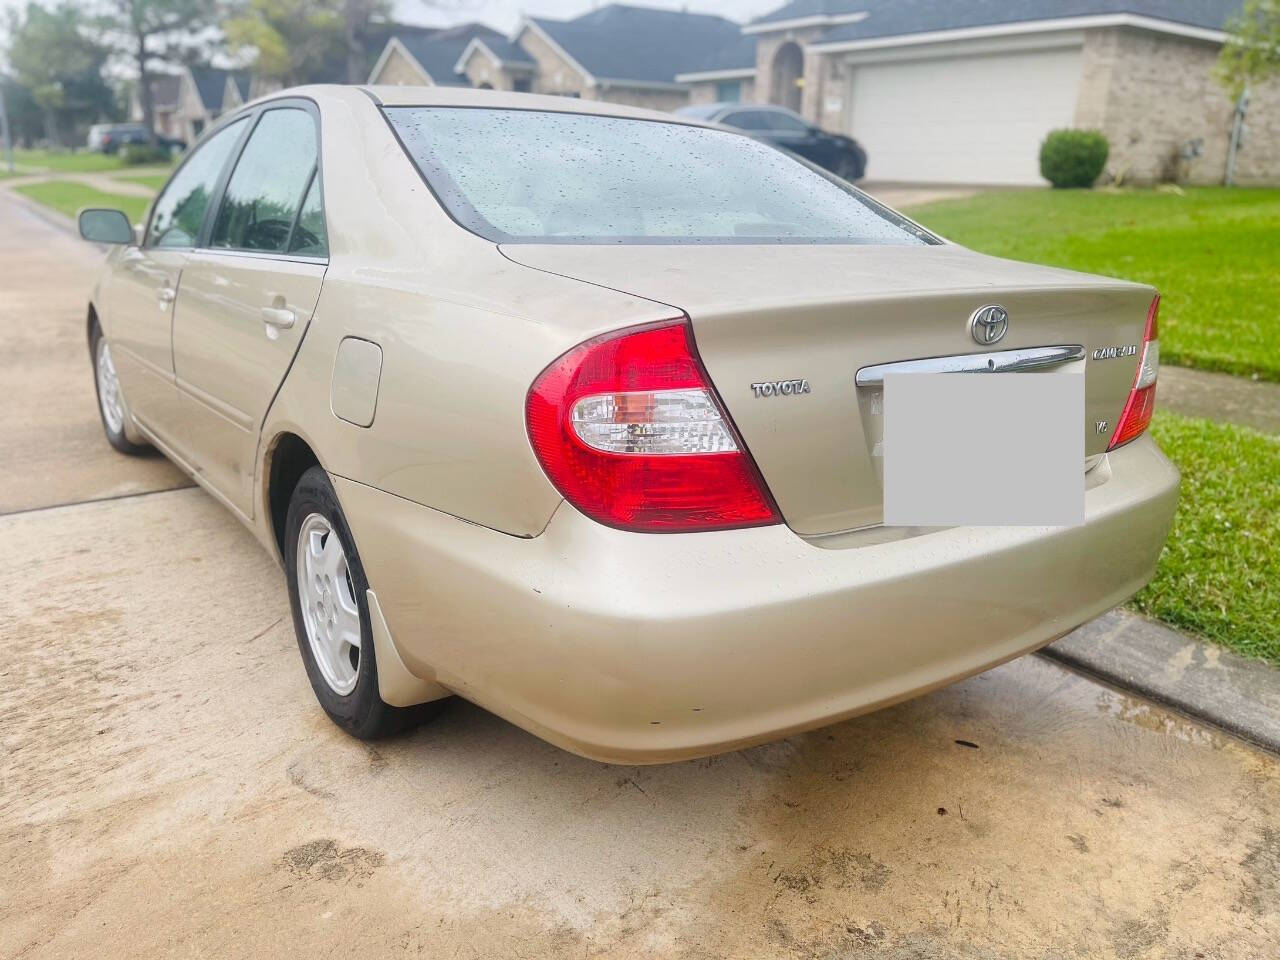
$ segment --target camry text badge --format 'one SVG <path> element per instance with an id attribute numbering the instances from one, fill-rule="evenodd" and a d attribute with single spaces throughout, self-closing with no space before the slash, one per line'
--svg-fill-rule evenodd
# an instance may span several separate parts
<path id="1" fill-rule="evenodd" d="M 1132 356 L 1137 354 L 1137 344 L 1128 345 L 1103 347 L 1094 350 L 1092 355 L 1095 360 L 1111 359 L 1112 358 Z"/>
<path id="2" fill-rule="evenodd" d="M 756 398 L 807 394 L 811 392 L 809 381 L 805 379 L 791 379 L 752 383 L 751 387 Z"/>

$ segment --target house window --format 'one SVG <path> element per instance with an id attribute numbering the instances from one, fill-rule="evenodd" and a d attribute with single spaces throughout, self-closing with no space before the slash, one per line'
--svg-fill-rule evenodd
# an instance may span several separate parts
<path id="1" fill-rule="evenodd" d="M 740 80 L 717 82 L 715 102 L 740 102 L 742 85 Z"/>
<path id="2" fill-rule="evenodd" d="M 532 92 L 532 82 L 531 78 L 525 77 L 519 77 L 514 79 L 512 88 L 514 92 Z"/>

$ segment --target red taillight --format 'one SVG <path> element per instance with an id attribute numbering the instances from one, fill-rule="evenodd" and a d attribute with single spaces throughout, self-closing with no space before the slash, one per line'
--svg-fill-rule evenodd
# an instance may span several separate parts
<path id="1" fill-rule="evenodd" d="M 779 514 L 752 460 L 722 406 L 698 358 L 688 321 L 678 320 L 612 333 L 580 344 L 550 364 L 532 384 L 525 408 L 531 445 L 549 479 L 575 508 L 597 521 L 620 529 L 648 532 L 679 532 L 759 526 L 779 522 Z"/>
<path id="2" fill-rule="evenodd" d="M 1136 438 L 1148 427 L 1153 415 L 1159 362 L 1158 313 L 1160 298 L 1157 293 L 1150 305 L 1146 323 L 1142 353 L 1140 357 L 1133 387 L 1107 450 L 1114 449 Z"/>

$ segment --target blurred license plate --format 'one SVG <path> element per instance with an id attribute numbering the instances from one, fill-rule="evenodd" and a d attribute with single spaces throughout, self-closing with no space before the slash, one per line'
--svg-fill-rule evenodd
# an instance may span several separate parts
<path id="1" fill-rule="evenodd" d="M 1077 525 L 1084 521 L 1084 375 L 1066 372 L 985 374 L 891 373 L 884 378 L 884 524 L 897 526 L 1010 525 Z"/>

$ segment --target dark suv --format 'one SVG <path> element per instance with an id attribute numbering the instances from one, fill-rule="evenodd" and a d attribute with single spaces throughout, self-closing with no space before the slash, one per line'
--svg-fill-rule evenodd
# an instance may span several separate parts
<path id="1" fill-rule="evenodd" d="M 853 138 L 824 131 L 808 123 L 804 118 L 790 110 L 779 106 L 735 103 L 714 103 L 687 106 L 677 110 L 675 114 L 737 128 L 767 142 L 795 153 L 849 181 L 859 180 L 866 173 L 867 154 Z"/>

